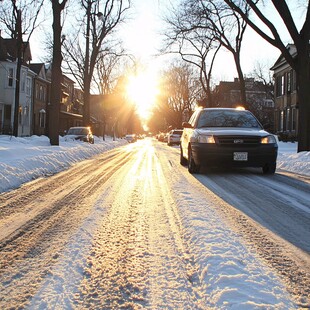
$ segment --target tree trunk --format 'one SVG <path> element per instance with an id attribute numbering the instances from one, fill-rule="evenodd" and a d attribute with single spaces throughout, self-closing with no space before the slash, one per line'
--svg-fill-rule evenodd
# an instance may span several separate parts
<path id="1" fill-rule="evenodd" d="M 49 111 L 49 136 L 51 145 L 59 145 L 59 115 L 60 111 L 61 89 L 62 76 L 61 65 L 62 61 L 61 46 L 61 33 L 62 29 L 61 24 L 61 9 L 59 5 L 56 1 L 52 1 L 53 5 L 53 53 L 52 68 L 51 87 L 51 91 Z"/>
<path id="2" fill-rule="evenodd" d="M 298 96 L 298 105 L 299 109 L 298 116 L 299 117 L 298 124 L 298 152 L 305 151 L 310 151 L 310 92 L 309 88 L 310 82 L 310 74 L 309 69 L 310 65 L 310 61 L 308 53 L 308 43 L 307 47 L 302 49 L 302 51 L 300 47 L 298 50 L 297 69 L 297 74 Z M 303 61 L 298 61 L 299 59 Z"/>
<path id="3" fill-rule="evenodd" d="M 234 57 L 237 71 L 239 80 L 240 94 L 241 105 L 242 105 L 247 109 L 249 108 L 247 103 L 246 96 L 245 82 L 241 66 L 240 59 L 240 53 L 234 53 Z"/>

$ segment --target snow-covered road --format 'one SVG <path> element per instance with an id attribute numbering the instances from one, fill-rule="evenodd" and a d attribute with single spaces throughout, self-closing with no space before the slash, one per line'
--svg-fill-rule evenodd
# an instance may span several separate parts
<path id="1" fill-rule="evenodd" d="M 55 309 L 273 309 L 290 309 L 310 306 L 309 296 L 310 280 L 309 241 L 310 237 L 309 180 L 279 174 L 267 177 L 254 170 L 208 173 L 200 175 L 190 175 L 184 166 L 179 165 L 179 149 L 147 139 L 118 148 L 77 164 L 64 172 L 26 184 L 21 188 L 0 195 L 0 308 Z M 285 186 L 279 186 L 281 181 Z"/>

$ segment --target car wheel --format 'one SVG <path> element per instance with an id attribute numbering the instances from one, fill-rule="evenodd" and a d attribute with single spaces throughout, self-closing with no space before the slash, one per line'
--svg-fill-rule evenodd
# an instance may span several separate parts
<path id="1" fill-rule="evenodd" d="M 200 166 L 196 164 L 192 155 L 192 151 L 189 147 L 188 160 L 188 169 L 189 173 L 193 174 L 194 173 L 199 173 L 200 167 Z"/>
<path id="2" fill-rule="evenodd" d="M 188 161 L 187 160 L 183 155 L 183 151 L 181 146 L 180 149 L 180 164 L 183 166 L 187 165 Z"/>
<path id="3" fill-rule="evenodd" d="M 268 163 L 270 164 L 266 164 L 262 167 L 263 173 L 264 174 L 274 174 L 276 170 L 276 163 Z"/>

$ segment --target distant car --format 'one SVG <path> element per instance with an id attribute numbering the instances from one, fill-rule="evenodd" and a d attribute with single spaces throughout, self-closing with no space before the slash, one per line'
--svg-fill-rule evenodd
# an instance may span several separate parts
<path id="1" fill-rule="evenodd" d="M 174 144 L 180 145 L 180 141 L 183 131 L 182 129 L 174 129 L 176 130 L 172 130 L 168 133 L 167 138 L 167 144 L 170 146 Z"/>
<path id="2" fill-rule="evenodd" d="M 253 114 L 246 110 L 223 108 L 206 108 L 195 111 L 188 123 L 183 123 L 184 130 L 181 138 L 180 149 L 180 163 L 184 165 L 188 164 L 188 169 L 190 173 L 199 173 L 201 166 L 211 167 L 216 166 L 223 167 L 227 166 L 244 167 L 261 167 L 264 174 L 271 174 L 275 173 L 278 147 L 277 140 L 274 135 L 264 130 L 262 126 Z"/>
<path id="3" fill-rule="evenodd" d="M 125 139 L 130 143 L 136 142 L 137 140 L 137 138 L 135 134 L 129 134 L 125 136 Z"/>
<path id="4" fill-rule="evenodd" d="M 70 127 L 65 137 L 66 140 L 78 140 L 94 144 L 94 137 L 93 135 L 90 127 Z"/>
<path id="5" fill-rule="evenodd" d="M 161 132 L 157 135 L 158 142 L 159 141 L 163 142 L 164 140 L 164 138 L 166 134 L 167 133 Z"/>

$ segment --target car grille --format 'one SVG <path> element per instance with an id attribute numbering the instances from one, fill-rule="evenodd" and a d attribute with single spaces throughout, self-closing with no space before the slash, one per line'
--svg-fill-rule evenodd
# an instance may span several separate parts
<path id="1" fill-rule="evenodd" d="M 216 139 L 218 144 L 222 146 L 232 146 L 236 147 L 241 146 L 239 147 L 246 146 L 256 146 L 260 144 L 261 137 L 253 136 L 218 136 Z"/>

